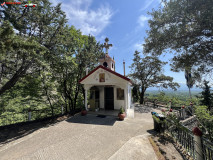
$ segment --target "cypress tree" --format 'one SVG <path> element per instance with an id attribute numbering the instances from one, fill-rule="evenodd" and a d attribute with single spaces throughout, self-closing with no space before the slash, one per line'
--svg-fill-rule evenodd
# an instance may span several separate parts
<path id="1" fill-rule="evenodd" d="M 204 84 L 203 91 L 201 93 L 201 97 L 202 99 L 200 101 L 202 105 L 206 105 L 207 106 L 209 111 L 211 110 L 213 102 L 213 95 L 211 93 L 210 86 L 208 84 L 209 82 L 205 80 L 204 79 Z"/>

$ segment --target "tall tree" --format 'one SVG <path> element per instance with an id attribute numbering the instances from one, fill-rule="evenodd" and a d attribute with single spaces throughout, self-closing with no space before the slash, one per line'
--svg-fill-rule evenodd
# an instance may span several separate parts
<path id="1" fill-rule="evenodd" d="M 84 35 L 78 30 L 73 26 L 69 27 L 68 26 L 64 28 L 65 34 L 61 35 L 62 39 L 62 44 L 57 44 L 56 46 L 57 50 L 57 54 L 53 57 L 51 68 L 54 70 L 54 74 L 57 78 L 57 80 L 60 85 L 59 90 L 64 100 L 65 105 L 66 109 L 68 105 L 70 111 L 74 111 L 76 107 L 77 103 L 80 98 L 84 93 L 83 88 L 80 84 L 79 81 L 85 74 L 86 67 L 92 70 L 97 64 L 98 57 L 102 54 L 102 46 L 98 43 L 96 41 L 94 37 L 89 35 L 89 36 Z M 83 99 L 80 100 L 83 102 Z"/>
<path id="2" fill-rule="evenodd" d="M 22 7 L 22 5 L 4 5 L 1 9 L 0 15 L 2 19 L 0 24 L 2 29 L 0 32 L 2 38 L 1 40 L 1 52 L 4 54 L 1 56 L 0 67 L 2 68 L 1 72 L 6 78 L 0 87 L 0 95 L 15 85 L 20 78 L 21 77 L 25 76 L 27 72 L 34 72 L 38 71 L 47 64 L 45 62 L 54 53 L 54 49 L 55 45 L 59 40 L 57 37 L 63 32 L 63 28 L 66 22 L 66 18 L 65 13 L 61 11 L 60 4 L 55 7 L 51 6 L 51 3 L 47 0 L 37 0 L 38 6 L 36 9 L 28 7 Z M 13 30 L 15 30 L 18 35 L 15 35 Z"/>
<path id="3" fill-rule="evenodd" d="M 42 46 L 31 37 L 27 37 L 19 35 L 14 34 L 13 28 L 8 21 L 4 21 L 0 26 L 0 50 L 1 54 L 0 59 L 0 95 L 4 93 L 6 91 L 12 88 L 20 79 L 22 77 L 26 75 L 31 73 L 38 62 L 42 60 L 42 56 L 46 50 L 45 47 Z M 32 69 L 29 71 L 30 67 Z"/>
<path id="4" fill-rule="evenodd" d="M 189 90 L 189 95 L 191 100 L 192 99 L 191 92 L 191 88 L 192 88 L 194 83 L 194 79 L 192 77 L 191 72 L 191 68 L 185 68 L 185 74 L 186 84 Z"/>
<path id="5" fill-rule="evenodd" d="M 207 106 L 209 111 L 210 111 L 213 106 L 213 96 L 211 92 L 210 87 L 208 84 L 209 82 L 205 80 L 204 81 L 203 91 L 201 93 L 201 98 L 200 96 L 201 100 L 202 101 L 200 101 L 202 105 L 203 105 Z"/>
<path id="6" fill-rule="evenodd" d="M 136 84 L 133 85 L 132 94 L 133 100 L 134 102 L 138 102 L 139 98 L 139 86 Z"/>
<path id="7" fill-rule="evenodd" d="M 20 5 L 7 5 L 7 4 L 0 8 L 1 25 L 0 32 L 0 52 L 3 53 L 0 57 L 0 88 L 1 100 L 5 97 L 12 98 L 9 93 L 10 92 L 15 92 L 17 96 L 13 98 L 19 101 L 22 94 L 23 93 L 17 92 L 17 88 L 21 86 L 21 91 L 27 90 L 26 91 L 25 97 L 27 93 L 32 94 L 26 99 L 30 103 L 35 100 L 39 103 L 39 97 L 42 102 L 42 106 L 49 106 L 54 116 L 54 108 L 64 105 L 67 113 L 68 109 L 68 106 L 70 111 L 74 111 L 77 105 L 80 106 L 83 101 L 83 97 L 84 93 L 83 88 L 78 82 L 85 74 L 85 68 L 93 69 L 96 66 L 98 57 L 102 54 L 102 46 L 97 42 L 93 36 L 82 35 L 81 31 L 74 28 L 74 26 L 69 27 L 66 23 L 67 22 L 65 14 L 61 9 L 60 4 L 54 7 L 48 0 L 39 0 L 35 2 L 39 5 L 35 8 L 23 7 Z M 28 84 L 36 90 L 30 92 L 30 88 L 27 87 Z M 32 82 L 36 82 L 33 87 L 33 83 L 26 83 L 29 81 L 30 77 L 32 78 Z M 9 103 L 8 106 L 12 107 Z"/>
<path id="8" fill-rule="evenodd" d="M 149 56 L 144 57 L 146 58 L 141 58 L 140 53 L 137 51 L 135 51 L 134 56 L 133 62 L 130 68 L 131 68 L 131 72 L 130 76 L 137 81 L 137 83 L 140 87 L 140 103 L 141 105 L 144 101 L 144 95 L 147 88 L 152 87 L 159 87 L 168 88 L 168 87 L 173 89 L 176 90 L 176 87 L 179 87 L 178 83 L 171 82 L 173 81 L 173 78 L 169 76 L 165 76 L 162 72 L 163 70 L 163 66 L 167 63 L 160 61 L 157 57 Z"/>
<path id="9" fill-rule="evenodd" d="M 154 10 L 149 14 L 153 17 L 149 20 L 150 30 L 147 31 L 148 35 L 145 40 L 144 49 L 145 53 L 151 53 L 154 55 L 160 55 L 163 53 L 171 53 L 175 54 L 173 61 L 172 69 L 175 71 L 184 71 L 186 65 L 190 66 L 194 68 L 192 71 L 196 73 L 195 75 L 199 78 L 199 74 L 205 74 L 213 71 L 213 31 L 213 16 L 212 12 L 213 8 L 213 4 L 212 0 L 174 0 L 166 1 L 168 0 L 163 0 L 164 5 L 157 10 Z"/>

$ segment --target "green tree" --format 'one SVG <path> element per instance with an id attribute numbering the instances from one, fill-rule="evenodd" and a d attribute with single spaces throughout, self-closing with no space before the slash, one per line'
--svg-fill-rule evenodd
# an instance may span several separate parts
<path id="1" fill-rule="evenodd" d="M 55 45 L 59 42 L 58 36 L 63 32 L 63 28 L 66 22 L 66 18 L 65 13 L 61 11 L 60 4 L 55 7 L 51 6 L 51 3 L 47 0 L 42 1 L 38 0 L 38 6 L 36 9 L 27 7 L 28 8 L 23 7 L 20 5 L 4 5 L 1 9 L 0 15 L 2 18 L 0 25 L 1 25 L 0 35 L 1 33 L 0 48 L 1 55 L 0 64 L 2 69 L 1 72 L 1 82 L 0 95 L 7 90 L 11 88 L 24 76 L 29 72 L 31 73 L 40 71 L 42 67 L 49 65 L 44 61 L 48 61 L 50 56 L 54 55 L 55 49 Z M 14 30 L 16 30 L 17 34 L 14 34 Z"/>
<path id="2" fill-rule="evenodd" d="M 185 68 L 185 74 L 186 84 L 189 90 L 189 95 L 191 100 L 192 98 L 191 91 L 191 87 L 192 89 L 194 82 L 195 84 L 194 79 L 191 74 L 191 68 Z"/>
<path id="3" fill-rule="evenodd" d="M 213 105 L 213 96 L 211 92 L 210 87 L 208 84 L 209 82 L 204 80 L 203 92 L 202 90 L 201 94 L 201 98 L 200 96 L 201 100 L 200 101 L 202 105 L 203 105 L 207 106 L 209 111 L 211 111 L 211 109 Z"/>
<path id="4" fill-rule="evenodd" d="M 84 98 L 84 88 L 79 84 L 79 80 L 84 76 L 86 67 L 91 70 L 97 65 L 97 61 L 102 53 L 102 46 L 97 42 L 93 36 L 82 35 L 81 31 L 74 28 L 74 26 L 69 27 L 66 23 L 67 22 L 65 14 L 61 9 L 60 4 L 54 7 L 48 0 L 39 0 L 35 3 L 39 5 L 35 8 L 23 7 L 20 5 L 5 5 L 0 8 L 0 17 L 2 18 L 0 22 L 0 52 L 4 54 L 0 54 L 0 107 L 0 113 L 10 110 L 21 112 L 25 109 L 46 109 L 50 106 L 52 117 L 55 113 L 56 106 L 60 110 L 62 104 L 65 108 L 66 113 L 69 112 L 75 111 L 76 106 L 81 106 Z"/>
<path id="5" fill-rule="evenodd" d="M 212 141 L 213 139 L 213 114 L 212 116 L 207 108 L 207 106 L 197 106 L 195 109 L 195 113 L 199 121 L 199 126 L 204 134 L 204 136 L 205 136 Z"/>
<path id="6" fill-rule="evenodd" d="M 132 94 L 133 100 L 134 102 L 138 102 L 139 98 L 139 86 L 136 84 L 133 85 Z"/>
<path id="7" fill-rule="evenodd" d="M 184 71 L 186 66 L 191 66 L 197 78 L 195 79 L 201 78 L 199 74 L 205 74 L 209 72 L 213 71 L 213 62 L 212 58 L 213 49 L 212 45 L 213 41 L 213 16 L 212 12 L 213 8 L 213 4 L 212 0 L 171 0 L 169 1 L 163 0 L 164 5 L 157 10 L 154 10 L 149 14 L 153 17 L 149 20 L 150 30 L 147 31 L 148 35 L 145 40 L 144 49 L 144 53 L 151 53 L 154 55 L 160 55 L 163 53 L 171 53 L 176 55 L 173 58 L 172 71 Z"/>
<path id="8" fill-rule="evenodd" d="M 1 51 L 0 60 L 0 95 L 4 93 L 6 91 L 10 89 L 19 81 L 21 77 L 25 76 L 26 74 L 30 74 L 34 69 L 38 63 L 38 62 L 42 60 L 42 56 L 46 50 L 45 47 L 41 46 L 35 39 L 30 37 L 26 37 L 14 34 L 13 28 L 8 21 L 4 21 L 0 26 L 0 53 Z M 32 69 L 29 71 L 30 67 Z"/>
<path id="9" fill-rule="evenodd" d="M 90 70 L 94 68 L 97 64 L 98 57 L 102 54 L 102 46 L 98 43 L 96 41 L 94 37 L 89 35 L 90 36 L 82 35 L 81 30 L 76 30 L 74 26 L 68 27 L 68 26 L 64 28 L 65 34 L 61 35 L 61 43 L 56 44 L 57 51 L 56 55 L 51 58 L 53 58 L 51 67 L 56 77 L 57 81 L 60 85 L 58 90 L 61 94 L 64 101 L 65 108 L 69 107 L 70 112 L 75 111 L 77 103 L 79 103 L 79 105 L 83 105 L 83 101 L 84 93 L 83 87 L 80 85 L 79 81 L 85 74 L 86 67 L 90 69 Z"/>
<path id="10" fill-rule="evenodd" d="M 160 61 L 157 57 L 149 56 L 144 57 L 146 58 L 141 58 L 140 53 L 137 51 L 135 51 L 134 56 L 133 62 L 130 68 L 131 68 L 131 72 L 130 76 L 137 81 L 137 85 L 140 86 L 140 103 L 142 104 L 144 101 L 144 95 L 147 88 L 152 87 L 156 87 L 171 88 L 175 90 L 179 86 L 178 83 L 171 82 L 173 81 L 173 78 L 169 76 L 165 76 L 162 72 L 163 70 L 163 66 L 167 63 Z"/>
<path id="11" fill-rule="evenodd" d="M 58 83 L 56 83 L 51 67 L 53 63 L 53 58 L 56 54 L 56 46 L 61 40 L 60 36 L 64 33 L 64 28 L 67 21 L 65 14 L 61 9 L 60 4 L 54 7 L 48 0 L 43 0 L 45 1 L 37 0 L 38 7 L 34 8 L 26 8 L 19 5 L 4 5 L 1 9 L 0 15 L 2 19 L 0 25 L 1 25 L 0 34 L 1 34 L 0 45 L 1 58 L 0 65 L 2 69 L 0 75 L 0 89 L 1 101 L 5 96 L 10 98 L 10 90 L 17 93 L 16 97 L 12 97 L 19 102 L 21 98 L 21 93 L 16 91 L 17 86 L 22 86 L 24 92 L 32 95 L 25 99 L 25 103 L 31 104 L 33 100 L 37 105 L 37 109 L 41 106 L 45 107 L 49 105 L 52 111 L 52 116 L 54 106 L 62 102 L 60 95 L 60 92 L 57 92 Z M 40 101 L 36 97 L 38 96 L 32 92 L 28 92 L 34 88 L 39 93 Z M 28 82 L 31 80 L 26 77 L 30 77 L 38 83 L 32 83 L 27 87 Z M 7 106 L 13 108 L 12 104 Z M 2 96 L 3 92 L 7 95 Z M 29 81 L 23 81 L 24 79 Z M 16 34 L 13 32 L 16 31 Z"/>

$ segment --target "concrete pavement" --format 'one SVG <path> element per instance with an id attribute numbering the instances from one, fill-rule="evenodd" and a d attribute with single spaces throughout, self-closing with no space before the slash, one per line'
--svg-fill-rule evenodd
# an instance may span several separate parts
<path id="1" fill-rule="evenodd" d="M 127 118 L 123 121 L 116 121 L 117 117 L 111 116 L 107 116 L 103 118 L 91 114 L 84 117 L 78 115 L 69 119 L 46 128 L 42 128 L 31 134 L 9 143 L 0 147 L 0 160 L 20 159 L 24 160 L 31 159 L 29 160 L 37 159 L 48 160 L 52 159 L 69 160 L 83 160 L 89 159 L 100 160 L 108 159 L 112 160 L 117 159 L 132 159 L 130 160 L 139 159 L 148 159 L 153 160 L 157 159 L 155 154 L 147 138 L 149 134 L 149 130 L 153 129 L 153 121 L 150 113 L 141 113 L 135 112 L 135 119 L 129 119 Z"/>

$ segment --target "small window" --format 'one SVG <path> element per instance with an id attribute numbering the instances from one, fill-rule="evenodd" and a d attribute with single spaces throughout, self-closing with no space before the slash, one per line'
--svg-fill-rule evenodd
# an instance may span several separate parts
<path id="1" fill-rule="evenodd" d="M 112 69 L 113 67 L 113 62 L 112 64 Z"/>
<path id="2" fill-rule="evenodd" d="M 104 67 L 108 67 L 108 66 L 107 62 L 104 62 L 103 65 Z"/>
<path id="3" fill-rule="evenodd" d="M 124 100 L 124 89 L 118 88 L 117 89 L 117 100 Z"/>

